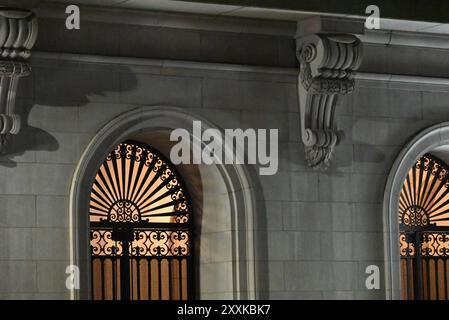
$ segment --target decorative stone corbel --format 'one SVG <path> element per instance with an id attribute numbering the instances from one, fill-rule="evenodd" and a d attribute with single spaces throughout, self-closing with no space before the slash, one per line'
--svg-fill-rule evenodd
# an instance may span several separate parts
<path id="1" fill-rule="evenodd" d="M 350 94 L 354 88 L 354 81 L 351 73 L 358 68 L 361 61 L 362 47 L 360 40 L 355 35 L 347 34 L 316 33 L 301 39 L 298 46 L 297 57 L 300 63 L 300 72 L 298 78 L 298 91 L 302 140 L 305 146 L 307 164 L 312 167 L 328 167 L 334 148 L 338 144 L 341 138 L 341 133 L 337 131 L 334 123 L 335 109 L 337 101 L 339 95 Z"/>
<path id="2" fill-rule="evenodd" d="M 33 12 L 26 10 L 0 7 L 0 153 L 5 153 L 9 134 L 18 134 L 20 130 L 21 124 L 20 116 L 16 113 L 15 106 L 16 94 L 20 78 L 26 76 L 30 75 L 31 71 L 30 65 L 28 61 L 30 57 L 30 52 L 37 38 L 37 20 Z"/>

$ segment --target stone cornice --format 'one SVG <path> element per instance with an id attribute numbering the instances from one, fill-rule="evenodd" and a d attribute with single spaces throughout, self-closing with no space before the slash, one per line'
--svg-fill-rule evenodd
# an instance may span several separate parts
<path id="1" fill-rule="evenodd" d="M 178 12 L 150 11 L 140 10 L 125 8 L 117 8 L 80 6 L 83 21 L 87 21 L 107 23 L 122 25 L 132 25 L 154 27 L 225 32 L 256 34 L 278 36 L 293 36 L 296 28 L 296 21 L 287 21 L 247 18 L 222 15 L 210 15 Z M 40 19 L 66 19 L 65 9 L 66 5 L 48 4 L 40 7 L 37 13 Z"/>
<path id="2" fill-rule="evenodd" d="M 155 73 L 155 69 L 159 70 L 158 74 L 163 74 L 165 69 L 170 69 L 170 72 L 175 72 L 179 69 L 182 75 L 182 70 L 190 70 L 215 73 L 219 72 L 223 74 L 233 73 L 237 73 L 236 77 L 243 80 L 246 79 L 240 74 L 246 74 L 253 75 L 260 74 L 261 76 L 270 75 L 277 78 L 286 83 L 295 82 L 298 74 L 298 68 L 272 67 L 243 65 L 185 61 L 167 60 L 140 58 L 75 54 L 33 51 L 33 64 L 44 66 L 58 66 L 58 62 L 93 63 L 103 65 L 109 65 L 130 66 L 139 67 L 139 72 L 146 73 Z M 431 91 L 449 91 L 449 79 L 441 77 L 413 76 L 409 75 L 378 73 L 372 73 L 356 71 L 351 74 L 357 84 L 365 86 L 381 86 L 393 88 L 416 89 Z"/>

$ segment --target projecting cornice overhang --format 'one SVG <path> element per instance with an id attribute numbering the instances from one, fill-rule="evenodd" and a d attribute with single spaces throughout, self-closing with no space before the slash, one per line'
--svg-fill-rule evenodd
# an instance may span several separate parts
<path id="1" fill-rule="evenodd" d="M 18 134 L 21 126 L 21 120 L 15 109 L 16 92 L 20 78 L 30 75 L 31 71 L 30 65 L 28 61 L 30 57 L 32 48 L 36 40 L 37 34 L 37 21 L 33 12 L 26 10 L 2 7 L 0 7 L 0 152 L 5 154 L 7 146 L 8 136 L 12 134 Z"/>
<path id="2" fill-rule="evenodd" d="M 194 13 L 198 13 L 217 16 L 224 16 L 247 17 L 263 19 L 298 21 L 305 14 L 347 17 L 366 17 L 366 8 L 371 5 L 378 5 L 382 18 L 426 22 L 436 24 L 449 23 L 449 16 L 445 13 L 449 12 L 449 2 L 440 0 L 429 0 L 425 1 L 419 0 L 378 0 L 374 1 L 370 0 L 331 0 L 309 1 L 303 0 L 181 0 L 69 0 L 2 0 L 13 3 L 16 7 L 22 3 L 29 8 L 31 4 L 38 8 L 48 4 L 60 3 L 66 5 L 70 4 L 77 5 L 87 4 L 91 6 L 125 9 L 137 9 L 143 11 L 164 11 Z"/>

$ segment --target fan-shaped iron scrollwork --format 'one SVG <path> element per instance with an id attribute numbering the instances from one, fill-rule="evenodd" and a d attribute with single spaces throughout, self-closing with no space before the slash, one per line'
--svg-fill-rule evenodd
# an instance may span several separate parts
<path id="1" fill-rule="evenodd" d="M 449 226 L 449 169 L 445 163 L 430 154 L 426 154 L 416 162 L 415 166 L 410 169 L 404 182 L 400 197 L 399 206 L 399 222 L 401 226 L 414 227 L 421 227 L 429 225 Z"/>
<path id="2" fill-rule="evenodd" d="M 187 223 L 189 219 L 189 211 L 185 194 L 185 189 L 171 164 L 152 148 L 130 143 L 121 143 L 109 154 L 101 166 L 93 184 L 90 202 L 90 221 L 129 222 L 147 221 L 152 222 L 166 222 Z"/>

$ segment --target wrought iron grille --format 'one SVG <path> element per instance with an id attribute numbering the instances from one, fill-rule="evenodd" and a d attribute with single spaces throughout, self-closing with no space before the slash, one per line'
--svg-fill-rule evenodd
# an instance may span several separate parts
<path id="1" fill-rule="evenodd" d="M 404 182 L 400 198 L 398 220 L 399 218 L 400 233 L 399 240 L 400 246 L 402 282 L 402 299 L 440 299 L 445 300 L 449 299 L 449 172 L 449 168 L 443 161 L 432 155 L 426 154 L 416 162 L 415 166 L 411 168 Z"/>
<path id="2" fill-rule="evenodd" d="M 193 292 L 193 251 L 191 211 L 185 186 L 173 167 L 160 153 L 150 147 L 136 142 L 129 141 L 118 145 L 109 154 L 99 169 L 92 187 L 90 202 L 90 237 L 92 272 L 92 295 L 94 299 L 154 300 L 169 299 L 191 299 Z"/>

